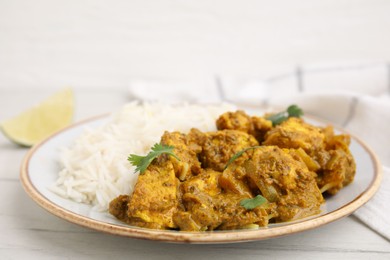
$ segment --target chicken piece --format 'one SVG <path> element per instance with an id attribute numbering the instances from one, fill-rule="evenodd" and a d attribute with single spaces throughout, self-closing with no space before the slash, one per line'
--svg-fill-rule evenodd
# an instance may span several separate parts
<path id="1" fill-rule="evenodd" d="M 347 135 L 334 135 L 333 127 L 320 128 L 304 123 L 302 119 L 294 118 L 289 119 L 273 129 L 266 134 L 266 140 L 262 143 L 265 145 L 276 145 L 283 148 L 295 148 L 296 150 L 289 153 L 298 156 L 305 162 L 309 169 L 317 173 L 317 183 L 320 188 L 321 192 L 326 192 L 333 195 L 337 193 L 341 188 L 353 181 L 356 169 L 356 166 L 353 157 L 350 152 L 349 147 L 350 137 Z"/>
<path id="2" fill-rule="evenodd" d="M 340 150 L 344 152 L 345 153 L 342 153 L 345 158 L 346 162 L 345 171 L 345 178 L 343 181 L 343 186 L 345 186 L 349 184 L 353 181 L 356 171 L 356 164 L 354 159 L 349 148 L 350 142 L 350 136 L 348 135 L 335 135 L 332 139 L 328 140 L 326 144 L 328 148 L 333 148 L 336 150 Z"/>
<path id="3" fill-rule="evenodd" d="M 215 229 L 219 224 L 218 215 L 213 206 L 213 197 L 220 193 L 221 189 L 218 184 L 218 179 L 221 174 L 222 173 L 208 169 L 186 181 L 181 184 L 180 189 L 182 196 L 182 202 L 186 211 L 191 214 L 184 214 L 180 213 L 174 217 L 175 223 L 179 226 L 181 230 L 188 228 L 188 223 L 193 223 L 189 225 L 194 225 L 195 230 L 190 228 L 190 230 L 194 231 Z"/>
<path id="4" fill-rule="evenodd" d="M 333 130 L 328 127 L 325 131 L 327 132 L 326 137 L 325 147 L 326 151 L 321 152 L 327 154 L 326 158 L 323 162 L 323 164 L 318 174 L 317 179 L 317 183 L 320 188 L 322 192 L 326 192 L 332 195 L 336 194 L 339 190 L 347 185 L 353 181 L 355 175 L 356 169 L 356 165 L 353 157 L 349 149 L 350 139 L 350 135 L 334 135 Z"/>
<path id="5" fill-rule="evenodd" d="M 275 145 L 281 148 L 296 148 L 294 149 L 302 148 L 307 154 L 311 155 L 322 148 L 323 148 L 325 137 L 320 128 L 311 125 L 304 122 L 302 119 L 291 117 L 285 121 L 275 127 L 271 130 L 267 132 L 263 145 Z"/>
<path id="6" fill-rule="evenodd" d="M 217 119 L 216 124 L 218 130 L 223 130 L 227 129 L 232 130 L 237 130 L 249 133 L 253 131 L 253 126 L 252 122 L 251 117 L 241 110 L 239 110 L 235 112 L 227 112 L 223 114 Z"/>
<path id="7" fill-rule="evenodd" d="M 261 117 L 254 117 L 250 118 L 252 119 L 253 128 L 254 128 L 253 132 L 250 132 L 258 141 L 260 143 L 264 141 L 266 133 L 270 130 L 272 129 L 272 121 L 265 119 L 267 118 Z"/>
<path id="8" fill-rule="evenodd" d="M 160 163 L 153 162 L 144 173 L 139 175 L 138 179 L 131 197 L 120 196 L 111 202 L 109 210 L 111 214 L 124 221 L 132 225 L 151 228 L 161 229 L 176 228 L 176 226 L 173 221 L 173 214 L 177 211 L 178 207 L 177 189 L 179 181 L 175 176 L 173 165 L 168 159 L 167 161 Z"/>
<path id="9" fill-rule="evenodd" d="M 264 138 L 265 133 L 272 128 L 272 122 L 262 117 L 251 117 L 241 110 L 234 112 L 227 112 L 223 114 L 217 119 L 216 124 L 218 130 L 225 130 L 225 129 L 242 131 L 252 135 L 259 141 L 257 142 L 262 142 Z"/>
<path id="10" fill-rule="evenodd" d="M 161 144 L 166 145 L 173 146 L 175 155 L 180 159 L 180 161 L 175 158 L 171 156 L 164 155 L 163 158 L 164 159 L 168 158 L 172 163 L 175 171 L 176 177 L 183 181 L 190 177 L 193 173 L 195 175 L 200 173 L 201 169 L 201 166 L 197 156 L 202 150 L 201 146 L 196 142 L 200 142 L 201 134 L 203 134 L 199 131 L 194 129 L 187 135 L 177 132 L 165 132 L 161 139 Z"/>
<path id="11" fill-rule="evenodd" d="M 270 213 L 275 210 L 275 204 L 271 203 L 264 204 L 255 208 L 251 210 L 247 210 L 239 204 L 243 199 L 247 199 L 248 197 L 232 193 L 225 193 L 220 196 L 217 199 L 216 205 L 220 215 L 221 224 L 216 228 L 219 230 L 244 229 L 252 227 L 263 227 L 268 225 L 269 219 L 274 216 Z"/>
<path id="12" fill-rule="evenodd" d="M 270 202 L 276 203 L 277 207 L 276 209 L 277 213 L 276 222 L 280 222 L 292 220 L 320 213 L 320 206 L 324 200 L 315 180 L 315 173 L 308 170 L 307 166 L 302 162 L 293 158 L 288 151 L 275 146 L 265 146 L 260 148 L 255 149 L 249 160 L 240 163 L 242 168 L 243 167 L 247 175 L 257 187 L 261 194 Z"/>
<path id="13" fill-rule="evenodd" d="M 232 193 L 223 192 L 219 185 L 219 179 L 222 173 L 209 169 L 181 184 L 182 198 L 182 202 L 185 208 L 184 210 L 179 210 L 174 216 L 175 223 L 181 230 L 192 231 L 199 231 L 219 229 L 227 229 L 242 228 L 248 225 L 253 224 L 264 226 L 268 225 L 268 212 L 266 208 L 259 207 L 249 211 L 240 205 L 240 201 L 249 196 Z"/>
<path id="14" fill-rule="evenodd" d="M 206 133 L 207 138 L 202 147 L 202 151 L 200 154 L 199 158 L 204 168 L 210 168 L 222 172 L 230 158 L 238 152 L 248 147 L 255 146 L 259 144 L 254 137 L 244 132 L 239 131 L 235 130 L 223 130 L 221 131 Z"/>
<path id="15" fill-rule="evenodd" d="M 116 217 L 118 219 L 124 222 L 129 223 L 129 219 L 127 213 L 128 205 L 130 198 L 130 196 L 128 195 L 121 195 L 111 201 L 109 205 L 109 213 Z"/>
<path id="16" fill-rule="evenodd" d="M 326 192 L 332 195 L 336 194 L 339 190 L 353 181 L 356 167 L 352 155 L 347 153 L 340 149 L 336 150 L 331 150 L 329 153 L 331 157 L 327 164 L 325 168 L 320 170 L 317 177 L 317 183 L 321 190 L 321 192 Z"/>
<path id="17" fill-rule="evenodd" d="M 207 230 L 207 227 L 203 227 L 198 224 L 192 217 L 192 216 L 191 212 L 189 212 L 181 210 L 182 211 L 178 211 L 174 214 L 173 219 L 175 223 L 179 228 L 182 231 L 203 231 Z"/>
<path id="18" fill-rule="evenodd" d="M 268 225 L 268 222 L 281 222 L 299 219 L 319 213 L 323 202 L 322 191 L 333 195 L 353 180 L 356 168 L 355 162 L 349 149 L 350 137 L 346 135 L 335 135 L 332 127 L 320 128 L 305 123 L 302 119 L 290 118 L 274 128 L 271 122 L 261 117 L 250 117 L 242 111 L 223 114 L 216 123 L 220 131 L 204 133 L 194 128 L 187 134 L 176 132 L 165 132 L 161 139 L 161 144 L 173 146 L 179 160 L 167 154 L 162 155 L 152 162 L 144 173 L 140 175 L 132 195 L 120 195 L 110 203 L 109 212 L 119 219 L 132 225 L 158 229 L 177 229 L 187 231 L 200 231 L 220 229 L 236 229 Z M 268 202 L 249 211 L 239 204 L 243 199 L 252 198 L 259 194 L 266 198 Z M 225 169 L 228 162 L 234 155 L 248 147 L 258 146 L 257 140 L 263 141 L 264 146 L 247 150 L 237 158 Z"/>

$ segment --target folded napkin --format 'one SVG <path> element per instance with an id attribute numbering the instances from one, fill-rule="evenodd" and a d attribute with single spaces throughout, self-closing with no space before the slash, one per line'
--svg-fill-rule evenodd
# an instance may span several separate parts
<path id="1" fill-rule="evenodd" d="M 293 103 L 298 104 L 306 113 L 320 117 L 343 127 L 352 133 L 362 138 L 377 154 L 383 165 L 383 179 L 380 189 L 368 203 L 353 214 L 371 228 L 386 238 L 390 241 L 390 218 L 387 211 L 387 207 L 390 203 L 390 84 L 389 79 L 390 69 L 387 63 L 311 66 L 296 68 L 287 73 L 266 78 L 238 78 L 216 77 L 208 81 L 199 82 L 180 80 L 132 80 L 129 86 L 130 98 L 142 100 L 156 100 L 173 103 L 186 101 L 193 102 L 215 102 L 226 101 L 241 104 L 249 104 L 264 108 L 285 107 Z"/>

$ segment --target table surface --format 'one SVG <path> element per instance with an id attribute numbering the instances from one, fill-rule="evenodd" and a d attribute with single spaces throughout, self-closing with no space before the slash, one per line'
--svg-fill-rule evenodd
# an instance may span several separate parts
<path id="1" fill-rule="evenodd" d="M 133 239 L 106 234 L 75 225 L 52 215 L 32 201 L 24 191 L 19 180 L 19 168 L 27 149 L 19 147 L 11 143 L 1 135 L 0 140 L 0 197 L 4 198 L 0 202 L 0 259 L 67 259 L 71 258 L 86 259 L 106 259 L 110 257 L 114 259 L 202 259 L 207 256 L 216 259 L 259 259 L 259 257 L 271 257 L 277 259 L 294 259 L 298 257 L 302 259 L 311 259 L 315 258 L 326 259 L 390 259 L 390 242 L 370 229 L 353 216 L 347 217 L 319 228 L 288 236 L 262 241 L 243 243 L 219 245 L 207 245 L 173 244 Z M 110 90 L 106 89 L 84 90 L 75 90 L 76 102 L 76 112 L 75 121 L 99 114 L 115 110 L 119 108 L 128 101 L 125 89 Z M 22 111 L 54 91 L 49 89 L 34 90 L 12 89 L 0 89 L 0 121 Z"/>

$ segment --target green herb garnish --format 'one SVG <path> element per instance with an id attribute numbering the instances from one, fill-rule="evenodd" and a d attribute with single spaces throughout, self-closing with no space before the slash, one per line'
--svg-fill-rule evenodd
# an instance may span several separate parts
<path id="1" fill-rule="evenodd" d="M 247 210 L 251 210 L 257 207 L 262 205 L 267 202 L 267 199 L 260 195 L 257 195 L 256 197 L 248 199 L 245 199 L 241 200 L 240 205 L 244 207 Z"/>
<path id="2" fill-rule="evenodd" d="M 128 161 L 134 166 L 136 166 L 135 173 L 139 171 L 141 175 L 142 174 L 143 174 L 152 161 L 160 155 L 165 153 L 170 155 L 180 161 L 180 160 L 173 152 L 174 147 L 173 146 L 169 146 L 163 145 L 156 143 L 151 149 L 151 151 L 145 156 L 141 156 L 133 154 L 129 154 Z"/>
<path id="3" fill-rule="evenodd" d="M 296 105 L 290 105 L 287 109 L 286 111 L 283 111 L 272 115 L 266 118 L 268 120 L 272 121 L 272 123 L 274 126 L 279 124 L 291 117 L 301 117 L 303 114 L 303 110 L 299 107 Z"/>
<path id="4" fill-rule="evenodd" d="M 226 165 L 224 169 L 228 168 L 229 165 L 235 160 L 239 157 L 243 155 L 242 154 L 249 150 L 259 148 L 262 146 L 251 146 L 253 147 L 248 147 L 238 152 L 231 157 Z"/>

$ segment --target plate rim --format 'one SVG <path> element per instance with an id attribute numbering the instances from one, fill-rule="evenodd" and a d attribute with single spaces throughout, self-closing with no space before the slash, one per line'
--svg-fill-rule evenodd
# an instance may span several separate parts
<path id="1" fill-rule="evenodd" d="M 83 216 L 72 211 L 66 209 L 48 199 L 35 187 L 30 178 L 28 169 L 30 161 L 34 154 L 51 139 L 75 127 L 107 117 L 109 113 L 95 116 L 72 124 L 54 133 L 31 148 L 24 157 L 20 167 L 20 180 L 25 191 L 30 197 L 34 201 L 40 206 L 52 214 L 69 222 L 101 232 L 133 238 L 158 241 L 181 243 L 196 243 L 200 244 L 245 242 L 268 239 L 292 234 L 320 227 L 324 225 L 340 219 L 349 215 L 369 201 L 379 189 L 382 178 L 382 171 L 380 161 L 373 151 L 364 141 L 340 127 L 336 126 L 332 124 L 334 128 L 350 135 L 356 141 L 360 144 L 369 155 L 373 164 L 374 177 L 368 187 L 358 196 L 353 200 L 334 211 L 323 215 L 283 226 L 253 230 L 246 230 L 198 232 L 173 231 L 165 230 L 158 230 L 143 228 L 127 225 L 119 225 L 113 224 Z M 304 115 L 305 117 L 316 120 L 316 121 L 329 124 L 328 120 L 318 119 L 317 117 Z"/>

